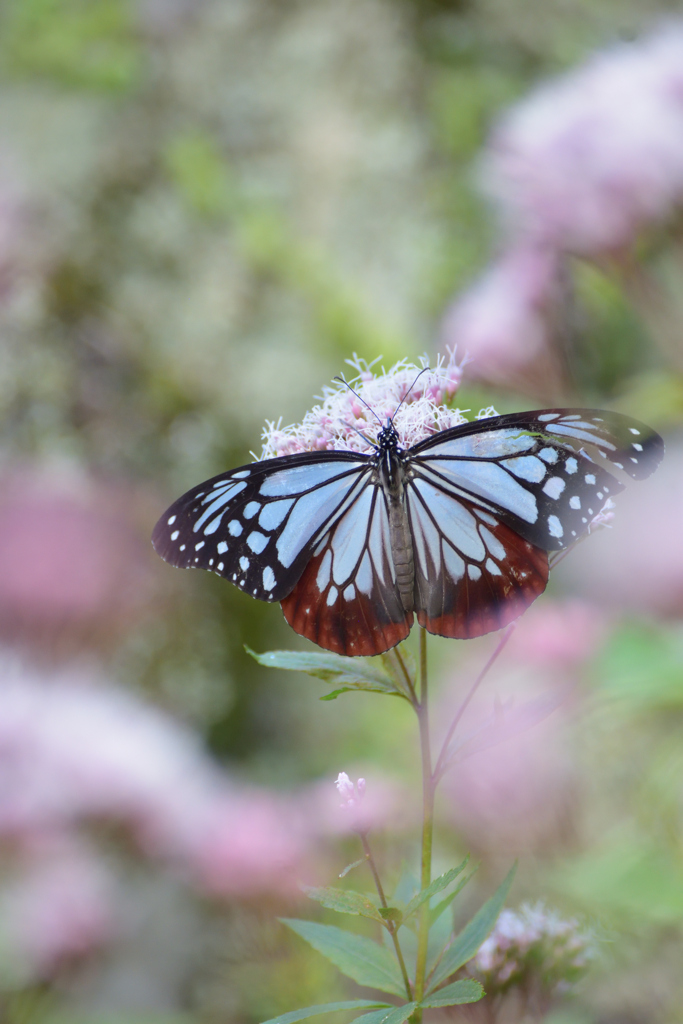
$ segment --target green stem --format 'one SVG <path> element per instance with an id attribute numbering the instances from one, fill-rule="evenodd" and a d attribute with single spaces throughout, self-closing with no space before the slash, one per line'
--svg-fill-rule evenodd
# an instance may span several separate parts
<path id="1" fill-rule="evenodd" d="M 382 907 L 386 909 L 388 905 L 382 885 L 367 837 L 367 833 L 359 833 L 365 858 L 370 868 L 380 900 Z M 412 991 L 408 973 L 398 938 L 396 927 L 393 921 L 387 921 L 386 926 L 391 936 L 401 972 L 408 1000 L 412 1001 Z"/>
<path id="2" fill-rule="evenodd" d="M 417 709 L 418 702 L 412 680 L 399 646 L 392 650 L 397 661 L 412 704 Z"/>
<path id="3" fill-rule="evenodd" d="M 417 710 L 419 725 L 422 769 L 423 797 L 422 851 L 421 858 L 421 889 L 427 888 L 431 881 L 432 853 L 434 811 L 434 780 L 432 774 L 432 762 L 430 740 L 428 694 L 427 651 L 427 635 L 425 629 L 420 629 L 420 700 Z M 419 1002 L 423 998 L 425 985 L 430 918 L 429 900 L 421 906 L 419 923 L 415 988 L 415 1000 Z M 417 1010 L 412 1019 L 416 1024 L 421 1020 L 421 1011 Z"/>

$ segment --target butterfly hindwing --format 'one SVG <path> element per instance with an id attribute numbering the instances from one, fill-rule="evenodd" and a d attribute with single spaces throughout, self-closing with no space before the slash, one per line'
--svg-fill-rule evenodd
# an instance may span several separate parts
<path id="1" fill-rule="evenodd" d="M 283 614 L 294 630 L 326 649 L 348 655 L 373 655 L 389 649 L 408 636 L 414 615 L 404 610 L 397 584 L 390 542 L 389 521 L 385 495 L 379 486 L 369 483 L 361 494 L 321 540 L 292 593 L 282 601 Z"/>
<path id="2" fill-rule="evenodd" d="M 525 540 L 493 515 L 462 499 L 450 496 L 428 480 L 416 479 L 408 486 L 406 496 L 412 534 L 415 570 L 415 606 L 418 622 L 430 632 L 453 638 L 472 638 L 499 629 L 520 615 L 545 589 L 548 578 L 548 560 L 546 552 Z"/>
<path id="3" fill-rule="evenodd" d="M 278 601 L 291 592 L 309 559 L 316 540 L 361 490 L 370 471 L 368 457 L 348 452 L 306 453 L 252 464 L 213 478 L 188 492 L 172 505 L 157 523 L 152 538 L 155 549 L 165 560 L 178 567 L 208 569 L 228 579 L 251 596 L 268 601 Z"/>

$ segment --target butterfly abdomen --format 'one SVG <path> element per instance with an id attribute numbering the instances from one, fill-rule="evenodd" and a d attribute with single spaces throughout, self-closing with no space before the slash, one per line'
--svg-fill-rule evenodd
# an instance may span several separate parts
<path id="1" fill-rule="evenodd" d="M 390 498 L 389 505 L 389 520 L 391 548 L 396 575 L 396 580 L 403 606 L 406 612 L 414 611 L 414 586 L 415 578 L 412 539 L 407 515 L 402 499 Z"/>

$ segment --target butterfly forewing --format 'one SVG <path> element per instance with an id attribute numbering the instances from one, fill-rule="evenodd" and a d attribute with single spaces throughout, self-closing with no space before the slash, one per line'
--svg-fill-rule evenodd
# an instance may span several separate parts
<path id="1" fill-rule="evenodd" d="M 532 544 L 548 550 L 562 549 L 582 536 L 608 499 L 623 490 L 624 484 L 604 467 L 611 465 L 635 477 L 643 477 L 652 472 L 664 453 L 661 438 L 643 424 L 615 413 L 580 410 L 545 410 L 496 417 L 444 431 L 410 450 L 412 470 L 452 495 L 472 502 L 492 514 Z"/>
<path id="2" fill-rule="evenodd" d="M 246 466 L 214 478 L 188 492 L 169 508 L 156 525 L 152 539 L 155 549 L 165 560 L 178 567 L 208 569 L 228 579 L 253 597 L 268 601 L 278 601 L 291 592 L 311 556 L 316 541 L 362 490 L 370 469 L 368 457 L 347 452 L 327 453 L 295 455 L 286 460 L 274 459 Z"/>

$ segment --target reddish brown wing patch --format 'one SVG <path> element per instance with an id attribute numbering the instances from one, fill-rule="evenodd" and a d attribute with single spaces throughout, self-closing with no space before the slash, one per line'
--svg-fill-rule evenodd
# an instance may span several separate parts
<path id="1" fill-rule="evenodd" d="M 475 571 L 468 570 L 459 581 L 440 587 L 440 602 L 431 601 L 429 609 L 417 609 L 417 621 L 429 632 L 450 638 L 465 639 L 474 638 L 502 628 L 518 617 L 545 589 L 548 579 L 548 557 L 545 551 L 526 541 L 503 523 L 494 527 L 489 525 L 488 529 L 505 548 L 506 558 L 494 563 L 499 572 L 491 572 L 485 564 L 471 564 Z M 434 607 L 439 602 L 442 608 Z"/>
<path id="2" fill-rule="evenodd" d="M 379 654 L 395 646 L 408 636 L 413 620 L 413 614 L 404 612 L 396 587 L 373 586 L 370 596 L 363 593 L 352 583 L 343 589 L 335 586 L 329 581 L 321 591 L 318 582 L 319 570 L 327 549 L 311 559 L 293 592 L 280 603 L 286 620 L 295 631 L 325 649 L 347 656 L 370 656 Z"/>

